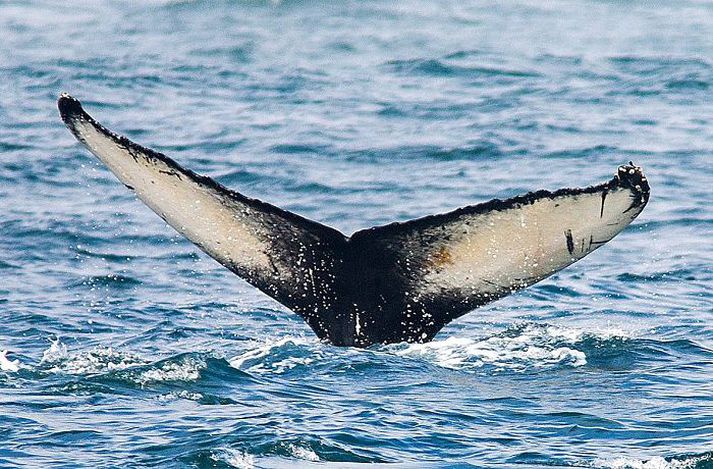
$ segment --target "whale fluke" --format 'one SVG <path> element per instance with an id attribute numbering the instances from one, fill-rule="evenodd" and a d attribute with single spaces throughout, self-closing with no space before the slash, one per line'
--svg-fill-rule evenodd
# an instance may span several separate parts
<path id="1" fill-rule="evenodd" d="M 70 131 L 155 213 L 213 258 L 268 295 L 300 315 L 319 337 L 336 345 L 367 346 L 377 343 L 430 341 L 444 325 L 471 310 L 546 278 L 605 244 L 640 214 L 649 199 L 649 185 L 640 168 L 632 164 L 620 166 L 613 180 L 589 188 L 534 192 L 506 200 L 495 200 L 446 213 L 359 231 L 348 237 L 334 229 L 234 191 L 180 166 L 167 156 L 141 146 L 104 128 L 84 111 L 79 101 L 63 93 L 58 100 L 60 115 Z"/>

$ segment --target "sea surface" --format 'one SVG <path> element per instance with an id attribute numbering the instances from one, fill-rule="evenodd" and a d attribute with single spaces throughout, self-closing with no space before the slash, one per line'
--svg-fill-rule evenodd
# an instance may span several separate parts
<path id="1" fill-rule="evenodd" d="M 176 468 L 359 467 L 368 462 L 393 467 L 521 468 L 560 467 L 659 469 L 713 468 L 713 3 L 706 1 L 372 1 L 193 1 L 99 2 L 24 0 L 0 3 L 0 467 Z M 626 231 L 584 260 L 533 287 L 460 318 L 426 344 L 339 348 L 318 341 L 301 319 L 220 266 L 162 222 L 70 136 L 57 115 L 56 100 L 62 90 L 78 97 L 93 116 L 113 129 L 231 187 L 349 233 L 378 224 L 413 218 L 533 190 L 591 185 L 611 178 L 620 163 L 643 165 L 652 187 L 650 204 Z"/>

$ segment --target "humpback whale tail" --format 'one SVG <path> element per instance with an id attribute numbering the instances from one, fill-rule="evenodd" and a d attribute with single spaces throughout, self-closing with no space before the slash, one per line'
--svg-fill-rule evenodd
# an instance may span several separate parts
<path id="1" fill-rule="evenodd" d="M 71 132 L 153 211 L 214 259 L 268 295 L 300 315 L 319 337 L 337 345 L 367 346 L 376 343 L 429 341 L 444 325 L 472 310 L 546 278 L 605 244 L 637 217 L 649 200 L 649 185 L 640 168 L 632 164 L 620 166 L 613 179 L 589 188 L 534 192 L 506 200 L 495 200 L 446 213 L 359 231 L 348 237 L 334 229 L 231 190 L 209 178 L 184 168 L 168 157 L 137 144 L 104 128 L 84 111 L 79 101 L 63 93 L 58 101 L 60 116 Z"/>

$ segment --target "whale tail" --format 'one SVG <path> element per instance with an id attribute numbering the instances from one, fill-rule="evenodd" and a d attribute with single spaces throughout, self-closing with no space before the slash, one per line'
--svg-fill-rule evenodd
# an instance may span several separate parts
<path id="1" fill-rule="evenodd" d="M 641 169 L 632 164 L 620 166 L 613 179 L 602 184 L 580 189 L 562 189 L 555 192 L 539 191 L 505 200 L 495 200 L 459 209 L 452 212 L 360 231 L 351 236 L 350 242 L 360 246 L 357 250 L 371 253 L 374 261 L 384 266 L 382 276 L 392 279 L 399 287 L 399 298 L 403 301 L 396 319 L 404 326 L 397 328 L 379 328 L 383 335 L 378 342 L 409 341 L 428 341 L 447 323 L 483 305 L 540 281 L 584 257 L 609 241 L 641 213 L 649 198 L 649 184 Z"/>
<path id="2" fill-rule="evenodd" d="M 85 112 L 79 101 L 64 93 L 58 100 L 60 115 L 70 131 L 155 213 L 213 258 L 265 293 L 302 316 L 319 337 L 338 345 L 367 346 L 374 343 L 429 341 L 445 324 L 473 309 L 543 279 L 592 252 L 625 228 L 643 209 L 649 198 L 649 184 L 640 169 L 632 164 L 621 166 L 613 180 L 584 189 L 564 189 L 554 192 L 540 191 L 506 200 L 495 200 L 444 214 L 359 231 L 348 237 L 336 230 L 264 202 L 247 197 L 183 167 L 165 155 L 139 145 L 106 129 Z"/>
<path id="3" fill-rule="evenodd" d="M 171 226 L 224 266 L 279 302 L 301 315 L 321 338 L 328 338 L 323 334 L 325 318 L 337 314 L 335 277 L 342 263 L 340 253 L 347 239 L 338 231 L 261 201 L 249 198 L 225 187 L 211 179 L 184 168 L 167 156 L 139 145 L 106 129 L 84 111 L 79 101 L 64 93 L 57 102 L 61 118 L 75 137 L 112 171 L 116 177 Z M 314 311 L 319 305 L 319 315 Z"/>

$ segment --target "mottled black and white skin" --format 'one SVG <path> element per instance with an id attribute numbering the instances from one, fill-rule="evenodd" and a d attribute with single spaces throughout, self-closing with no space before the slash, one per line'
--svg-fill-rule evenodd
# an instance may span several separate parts
<path id="1" fill-rule="evenodd" d="M 364 347 L 377 343 L 428 342 L 449 322 L 477 308 L 548 277 L 607 243 L 641 213 L 649 198 L 649 185 L 640 168 L 632 164 L 620 166 L 612 180 L 588 188 L 533 192 L 506 200 L 498 199 L 443 214 L 362 230 L 347 237 L 337 230 L 231 190 L 209 178 L 184 168 L 168 157 L 137 144 L 104 128 L 84 111 L 79 101 L 64 93 L 57 101 L 61 117 L 73 135 L 109 168 L 142 201 L 185 237 L 234 273 L 301 316 L 319 337 L 336 345 Z"/>

